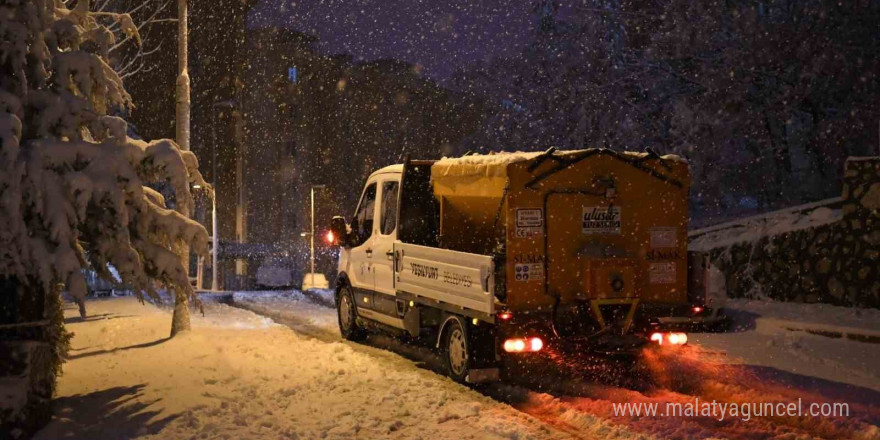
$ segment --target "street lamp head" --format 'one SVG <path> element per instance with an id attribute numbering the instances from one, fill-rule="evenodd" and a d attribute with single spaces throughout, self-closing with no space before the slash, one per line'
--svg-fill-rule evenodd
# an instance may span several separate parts
<path id="1" fill-rule="evenodd" d="M 236 104 L 234 100 L 226 100 L 224 101 L 220 101 L 214 102 L 212 106 L 216 108 L 227 108 L 231 109 L 235 108 Z"/>

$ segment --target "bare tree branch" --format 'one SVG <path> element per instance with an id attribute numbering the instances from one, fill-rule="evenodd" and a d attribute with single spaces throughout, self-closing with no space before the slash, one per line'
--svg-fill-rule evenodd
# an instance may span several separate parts
<path id="1" fill-rule="evenodd" d="M 162 23 L 170 23 L 177 22 L 176 18 L 165 15 L 173 0 L 144 0 L 137 2 L 133 2 L 125 0 L 93 0 L 92 9 L 96 17 L 104 23 L 106 28 L 114 34 L 116 42 L 109 48 L 109 52 L 123 54 L 112 58 L 111 66 L 121 77 L 125 78 L 140 73 L 149 72 L 153 68 L 146 68 L 150 63 L 144 59 L 158 53 L 162 43 L 150 39 L 150 26 Z M 136 46 L 130 46 L 131 40 L 135 40 Z M 66 4 L 73 0 L 65 0 Z M 126 21 L 130 16 L 132 21 Z"/>

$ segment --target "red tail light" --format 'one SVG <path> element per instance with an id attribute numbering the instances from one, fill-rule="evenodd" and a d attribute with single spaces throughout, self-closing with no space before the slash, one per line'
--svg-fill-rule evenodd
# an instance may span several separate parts
<path id="1" fill-rule="evenodd" d="M 508 321 L 512 319 L 513 315 L 513 313 L 508 311 L 504 311 L 497 314 L 498 319 L 502 321 Z"/>
<path id="2" fill-rule="evenodd" d="M 692 309 L 692 310 L 694 314 L 697 314 L 701 313 L 704 309 L 703 307 L 699 306 L 694 306 Z"/>
<path id="3" fill-rule="evenodd" d="M 543 349 L 544 343 L 542 339 L 537 337 L 533 337 L 531 338 L 518 338 L 508 339 L 504 341 L 503 348 L 505 352 L 512 353 L 533 352 L 537 352 Z"/>
<path id="4" fill-rule="evenodd" d="M 328 231 L 326 235 L 326 239 L 329 244 L 335 244 L 335 237 L 332 231 Z"/>

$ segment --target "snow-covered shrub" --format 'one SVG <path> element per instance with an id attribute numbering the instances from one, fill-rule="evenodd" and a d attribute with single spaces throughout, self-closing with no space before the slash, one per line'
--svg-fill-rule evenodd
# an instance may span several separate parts
<path id="1" fill-rule="evenodd" d="M 180 150 L 172 140 L 162 140 L 148 143 L 128 138 L 126 121 L 111 115 L 133 104 L 118 75 L 107 64 L 108 47 L 114 45 L 114 35 L 89 12 L 89 0 L 79 0 L 71 10 L 60 0 L 0 0 L 0 276 L 12 276 L 29 285 L 32 291 L 52 296 L 56 284 L 63 283 L 74 298 L 82 298 L 87 292 L 81 269 L 89 266 L 109 281 L 114 279 L 107 269 L 109 264 L 117 269 L 122 282 L 133 287 L 140 294 L 154 295 L 157 285 L 173 289 L 179 297 L 193 295 L 179 251 L 190 245 L 197 253 L 207 249 L 207 233 L 203 227 L 185 216 L 192 204 L 190 184 L 204 184 L 194 154 Z M 174 208 L 169 210 L 162 195 L 146 185 L 165 185 L 173 196 Z M 125 14 L 114 16 L 118 25 L 136 33 Z"/>

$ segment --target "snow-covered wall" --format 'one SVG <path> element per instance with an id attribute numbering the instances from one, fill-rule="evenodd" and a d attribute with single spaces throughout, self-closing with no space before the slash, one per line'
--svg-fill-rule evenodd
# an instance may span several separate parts
<path id="1" fill-rule="evenodd" d="M 880 190 L 880 157 L 848 158 L 845 166 L 843 191 L 840 197 L 694 231 L 689 234 L 691 250 L 708 251 L 713 262 L 726 275 L 728 295 L 732 297 L 759 297 L 798 302 L 819 302 L 880 308 Z"/>

